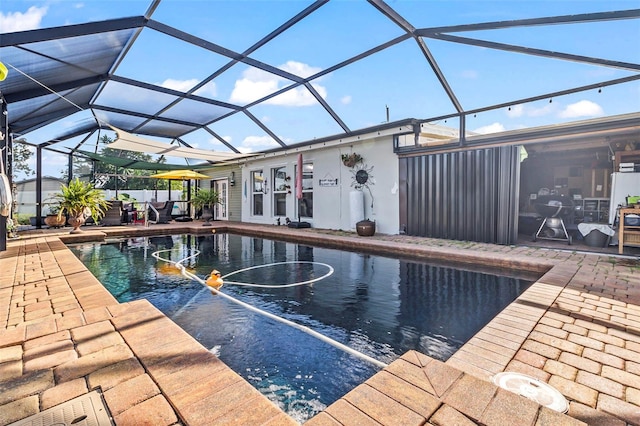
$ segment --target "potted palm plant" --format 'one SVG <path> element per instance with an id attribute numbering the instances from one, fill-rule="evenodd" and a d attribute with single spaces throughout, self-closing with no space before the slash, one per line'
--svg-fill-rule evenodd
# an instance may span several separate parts
<path id="1" fill-rule="evenodd" d="M 199 189 L 191 200 L 192 204 L 196 210 L 202 208 L 202 218 L 206 221 L 202 226 L 211 226 L 210 221 L 213 217 L 213 206 L 219 203 L 219 196 L 218 192 L 213 189 Z"/>
<path id="2" fill-rule="evenodd" d="M 58 215 L 59 219 L 67 212 L 69 217 L 68 223 L 73 227 L 71 234 L 82 232 L 79 227 L 85 222 L 87 216 L 91 216 L 96 223 L 105 212 L 109 206 L 109 202 L 104 199 L 104 194 L 100 191 L 94 188 L 92 184 L 88 182 L 83 182 L 76 178 L 76 179 L 61 187 L 61 192 L 54 195 L 54 198 L 58 201 L 60 208 Z"/>

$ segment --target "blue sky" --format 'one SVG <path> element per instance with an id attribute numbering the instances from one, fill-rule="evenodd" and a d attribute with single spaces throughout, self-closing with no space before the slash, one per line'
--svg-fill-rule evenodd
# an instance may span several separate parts
<path id="1" fill-rule="evenodd" d="M 353 131 L 385 122 L 387 105 L 391 120 L 434 117 L 455 111 L 414 41 L 409 40 L 312 82 L 316 90 Z M 470 109 L 631 75 L 629 70 L 576 63 L 427 39 L 426 43 L 463 107 Z M 401 30 L 364 0 L 333 0 L 250 56 L 255 59 L 305 77 L 402 34 Z M 215 1 L 163 0 L 151 18 L 240 53 L 309 5 L 310 1 Z M 640 8 L 640 0 L 588 1 L 566 0 L 532 1 L 505 0 L 501 1 L 418 1 L 388 0 L 388 4 L 417 28 Z M 609 22 L 547 26 L 464 33 L 460 36 L 640 64 L 640 19 Z M 468 119 L 467 129 L 479 133 L 497 132 L 640 111 L 640 83 L 636 82 L 605 88 L 600 93 L 596 90 L 484 112 Z M 227 62 L 227 58 L 185 44 L 146 28 L 115 74 L 179 90 L 187 90 Z M 0 30 L 7 32 L 143 15 L 151 1 L 55 1 L 3 0 L 0 9 Z M 342 129 L 304 89 L 296 89 L 251 109 L 251 113 L 265 122 L 284 141 L 290 143 L 341 133 Z M 287 85 L 283 79 L 239 63 L 201 90 L 200 96 L 242 105 Z M 244 152 L 259 151 L 277 146 L 270 136 L 241 115 L 210 126 L 217 133 Z M 26 135 L 28 140 L 38 144 L 88 116 L 78 113 L 64 122 Z M 203 131 L 185 136 L 184 141 L 202 149 L 228 150 L 224 145 Z M 457 119 L 438 124 L 457 126 Z"/>

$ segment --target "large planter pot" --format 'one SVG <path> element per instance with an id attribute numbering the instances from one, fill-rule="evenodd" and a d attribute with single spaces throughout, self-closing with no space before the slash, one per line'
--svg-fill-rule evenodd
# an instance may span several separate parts
<path id="1" fill-rule="evenodd" d="M 356 223 L 356 230 L 358 235 L 361 236 L 373 236 L 375 233 L 375 227 L 376 229 L 375 221 L 371 221 L 367 219 L 363 220 Z"/>
<path id="2" fill-rule="evenodd" d="M 209 206 L 203 206 L 202 210 L 201 219 L 205 220 L 205 223 L 203 223 L 203 226 L 211 226 L 210 220 L 211 221 L 213 217 L 213 209 Z"/>
<path id="3" fill-rule="evenodd" d="M 44 222 L 47 226 L 55 228 L 59 228 L 64 226 L 65 224 L 66 218 L 63 216 L 59 218 L 57 215 L 47 215 L 44 220 Z"/>
<path id="4" fill-rule="evenodd" d="M 85 219 L 83 214 L 80 215 L 76 217 L 70 217 L 68 221 L 69 225 L 70 225 L 74 228 L 69 233 L 73 234 L 84 232 L 80 229 L 80 226 L 84 224 L 86 220 Z"/>

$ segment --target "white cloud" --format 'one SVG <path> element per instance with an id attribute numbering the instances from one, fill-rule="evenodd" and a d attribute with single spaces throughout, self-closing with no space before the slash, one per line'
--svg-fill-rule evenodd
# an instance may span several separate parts
<path id="1" fill-rule="evenodd" d="M 345 95 L 347 96 L 343 96 L 340 100 L 341 103 L 345 105 L 350 104 L 352 100 L 352 97 L 349 95 Z"/>
<path id="2" fill-rule="evenodd" d="M 214 137 L 212 137 L 208 139 L 209 144 L 214 146 L 215 147 L 221 147 L 225 146 L 222 141 Z M 222 139 L 226 141 L 227 143 L 231 143 L 232 138 L 230 137 L 232 136 L 222 136 Z"/>
<path id="3" fill-rule="evenodd" d="M 557 110 L 557 106 L 552 103 L 547 103 L 540 107 L 535 107 L 531 105 L 524 105 L 520 104 L 509 107 L 511 109 L 507 109 L 506 114 L 509 118 L 528 117 L 539 117 L 552 114 Z"/>
<path id="4" fill-rule="evenodd" d="M 525 109 L 523 105 L 519 104 L 511 107 L 507 111 L 507 116 L 511 118 L 515 118 L 520 117 L 525 114 Z"/>
<path id="5" fill-rule="evenodd" d="M 197 84 L 200 82 L 196 79 L 180 80 L 171 79 L 167 79 L 158 85 L 163 87 L 182 92 L 187 92 Z M 217 92 L 215 82 L 209 82 L 194 92 L 196 95 L 207 96 L 216 96 Z"/>
<path id="6" fill-rule="evenodd" d="M 267 149 L 280 146 L 274 139 L 267 135 L 262 136 L 247 136 L 243 141 L 240 146 L 236 146 L 236 149 L 242 153 L 250 153 Z"/>
<path id="7" fill-rule="evenodd" d="M 582 100 L 575 103 L 568 105 L 566 108 L 559 112 L 559 117 L 564 118 L 591 117 L 600 116 L 604 114 L 604 112 L 601 106 L 591 101 L 586 100 Z"/>
<path id="8" fill-rule="evenodd" d="M 306 78 L 318 73 L 323 69 L 317 67 L 313 67 L 309 65 L 295 61 L 289 61 L 284 64 L 278 67 L 283 70 L 301 77 Z"/>
<path id="9" fill-rule="evenodd" d="M 244 147 L 257 147 L 255 146 L 263 147 L 280 146 L 274 139 L 269 136 L 248 136 L 243 140 L 242 145 Z"/>
<path id="10" fill-rule="evenodd" d="M 77 3 L 72 6 L 76 9 L 79 9 L 84 8 L 85 4 L 83 3 Z"/>
<path id="11" fill-rule="evenodd" d="M 162 83 L 158 84 L 162 87 L 183 92 L 187 91 L 199 82 L 195 79 L 184 80 L 166 79 Z"/>
<path id="12" fill-rule="evenodd" d="M 0 27 L 5 33 L 37 29 L 41 27 L 40 26 L 42 19 L 46 14 L 48 9 L 47 7 L 40 7 L 32 6 L 24 13 L 18 12 L 0 13 Z"/>
<path id="13" fill-rule="evenodd" d="M 299 87 L 299 88 L 292 89 L 269 100 L 265 103 L 267 104 L 283 106 L 309 106 L 317 104 L 316 98 L 307 90 Z M 327 95 L 326 89 L 322 86 L 315 84 L 311 84 L 314 88 L 323 99 L 326 99 Z"/>
<path id="14" fill-rule="evenodd" d="M 230 102 L 243 104 L 252 102 L 266 96 L 291 84 L 291 81 L 259 69 L 255 68 L 248 68 L 242 73 L 242 78 L 236 81 L 235 85 L 230 97 Z M 266 104 L 285 106 L 307 106 L 316 104 L 316 100 L 304 87 L 297 87 L 268 100 Z M 317 73 L 322 69 L 294 61 L 289 61 L 278 68 L 302 77 L 307 77 Z M 326 99 L 327 93 L 326 88 L 314 82 L 313 87 L 319 93 L 321 97 Z"/>
<path id="15" fill-rule="evenodd" d="M 217 96 L 217 87 L 215 83 L 213 82 L 209 82 L 194 92 L 195 95 L 197 95 L 205 97 L 213 97 Z"/>
<path id="16" fill-rule="evenodd" d="M 480 134 L 486 134 L 503 132 L 505 131 L 505 127 L 500 123 L 496 122 L 486 126 L 483 126 L 479 128 L 474 130 L 473 132 Z"/>
<path id="17" fill-rule="evenodd" d="M 530 117 L 538 117 L 546 115 L 552 114 L 555 109 L 552 103 L 549 103 L 542 107 L 538 108 L 527 108 L 526 111 L 526 115 Z"/>
<path id="18" fill-rule="evenodd" d="M 274 79 L 270 81 L 262 81 L 254 80 L 245 77 L 236 81 L 230 97 L 230 102 L 244 104 L 249 103 L 277 90 L 278 84 L 277 79 L 274 75 Z"/>

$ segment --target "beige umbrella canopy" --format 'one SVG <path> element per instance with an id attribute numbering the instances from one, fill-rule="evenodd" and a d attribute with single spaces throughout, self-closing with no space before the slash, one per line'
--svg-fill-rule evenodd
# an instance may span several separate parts
<path id="1" fill-rule="evenodd" d="M 202 179 L 209 179 L 210 177 L 201 173 L 195 171 L 189 170 L 175 170 L 152 175 L 150 177 L 154 178 L 165 179 L 179 180 Z"/>
<path id="2" fill-rule="evenodd" d="M 108 125 L 117 133 L 117 139 L 108 145 L 109 148 L 138 152 L 143 152 L 162 155 L 168 155 L 174 157 L 180 157 L 206 160 L 214 162 L 225 161 L 255 155 L 255 153 L 247 154 L 206 150 L 200 149 L 190 148 L 176 144 L 168 144 L 164 142 L 157 141 L 144 138 L 129 133 L 115 127 Z"/>

